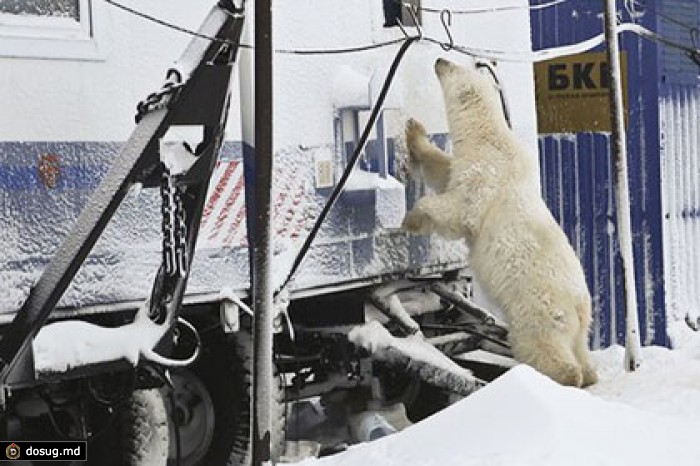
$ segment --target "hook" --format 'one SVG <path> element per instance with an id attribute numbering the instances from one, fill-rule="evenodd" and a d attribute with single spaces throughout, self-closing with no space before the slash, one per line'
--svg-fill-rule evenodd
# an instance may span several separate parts
<path id="1" fill-rule="evenodd" d="M 414 25 L 417 29 L 418 35 L 418 40 L 422 40 L 424 36 L 423 35 L 423 31 L 417 16 L 417 10 L 418 10 L 416 6 L 412 4 L 402 3 L 402 4 L 409 12 Z M 399 27 L 406 37 L 407 38 L 411 37 L 407 32 L 404 27 L 404 26 L 399 18 L 397 18 L 397 23 Z"/>
<path id="2" fill-rule="evenodd" d="M 440 14 L 440 19 L 442 24 L 444 28 L 449 41 L 448 43 L 441 42 L 440 44 L 441 48 L 445 51 L 451 51 L 454 47 L 454 40 L 450 30 L 451 25 L 452 21 L 452 12 L 448 9 L 443 9 Z"/>

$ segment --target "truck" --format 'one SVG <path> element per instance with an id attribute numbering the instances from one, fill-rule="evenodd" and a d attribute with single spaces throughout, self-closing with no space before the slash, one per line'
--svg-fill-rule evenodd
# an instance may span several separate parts
<path id="1" fill-rule="evenodd" d="M 468 268 L 468 252 L 463 242 L 406 234 L 399 229 L 404 214 L 427 188 L 412 179 L 402 131 L 409 116 L 419 116 L 439 146 L 450 146 L 438 85 L 431 71 L 435 57 L 457 53 L 453 44 L 469 44 L 471 50 L 505 49 L 526 52 L 530 50 L 528 4 L 522 0 L 493 12 L 484 0 L 469 14 L 453 14 L 460 2 L 446 1 L 439 9 L 417 2 L 341 1 L 274 3 L 272 22 L 266 25 L 251 2 L 220 0 L 209 10 L 201 4 L 164 8 L 168 1 L 149 2 L 148 13 L 116 1 L 90 2 L 79 0 L 48 3 L 17 2 L 0 6 L 3 109 L 0 113 L 0 234 L 5 252 L 0 261 L 0 430 L 3 440 L 86 440 L 90 460 L 102 464 L 248 464 L 257 454 L 276 460 L 294 456 L 288 445 L 314 439 L 312 429 L 300 425 L 304 410 L 322 408 L 325 420 L 352 423 L 354 442 L 382 434 L 365 421 L 391 411 L 406 422 L 418 421 L 504 370 L 484 354 L 508 356 L 507 331 L 498 316 L 481 307 Z M 483 62 L 503 96 L 513 129 L 536 152 L 532 68 L 527 62 Z M 263 273 L 270 296 L 271 361 L 258 361 L 255 321 L 262 315 L 254 292 Z M 261 272 L 256 265 L 263 239 L 255 227 L 262 219 L 269 224 L 269 270 Z M 267 407 L 268 436 L 258 445 L 255 406 Z M 273 128 L 267 160 L 253 131 Z M 272 32 L 273 53 L 265 66 L 260 33 Z M 316 441 L 314 454 L 341 449 L 343 441 Z M 267 392 L 256 391 L 255 376 L 269 370 Z M 265 82 L 271 85 L 269 112 L 265 112 Z M 166 68 L 166 82 L 151 92 Z M 514 25 L 506 34 L 493 25 Z M 458 60 L 474 62 L 463 50 Z"/>

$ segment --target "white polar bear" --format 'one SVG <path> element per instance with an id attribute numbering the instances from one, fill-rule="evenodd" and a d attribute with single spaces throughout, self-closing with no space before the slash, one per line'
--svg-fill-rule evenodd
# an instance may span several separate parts
<path id="1" fill-rule="evenodd" d="M 589 358 L 587 340 L 591 318 L 591 300 L 581 265 L 567 239 L 540 196 L 535 165 L 507 125 L 498 93 L 492 80 L 474 69 L 466 69 L 440 58 L 435 64 L 435 71 L 442 87 L 453 148 L 452 157 L 430 143 L 422 124 L 410 119 L 405 134 L 415 173 L 420 173 L 436 193 L 421 198 L 403 220 L 403 229 L 413 233 L 435 232 L 449 238 L 465 238 L 470 250 L 470 262 L 473 272 L 489 296 L 504 312 L 509 325 L 509 340 L 516 359 L 533 367 L 561 384 L 580 387 L 594 384 L 598 378 Z"/>

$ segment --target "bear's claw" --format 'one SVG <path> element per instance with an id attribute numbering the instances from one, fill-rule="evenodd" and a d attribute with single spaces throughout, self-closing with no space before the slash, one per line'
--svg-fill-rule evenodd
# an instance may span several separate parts
<path id="1" fill-rule="evenodd" d="M 407 121 L 406 126 L 406 137 L 409 144 L 417 142 L 418 138 L 422 138 L 427 137 L 427 133 L 423 125 L 418 121 L 412 118 Z"/>
<path id="2" fill-rule="evenodd" d="M 419 164 L 421 152 L 422 151 L 421 146 L 423 143 L 427 143 L 427 133 L 423 125 L 416 120 L 411 118 L 406 122 L 406 141 L 411 161 L 414 164 Z"/>
<path id="3" fill-rule="evenodd" d="M 415 234 L 424 232 L 426 228 L 427 224 L 427 217 L 424 213 L 414 210 L 410 210 L 405 216 L 403 220 L 401 228 L 405 231 L 411 233 Z"/>

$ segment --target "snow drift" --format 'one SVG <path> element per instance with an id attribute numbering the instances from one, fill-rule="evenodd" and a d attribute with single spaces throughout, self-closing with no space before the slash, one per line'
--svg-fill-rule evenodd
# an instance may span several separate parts
<path id="1" fill-rule="evenodd" d="M 657 348 L 645 348 L 645 371 L 629 374 L 621 370 L 622 347 L 614 347 L 594 354 L 601 372 L 602 380 L 591 392 L 559 385 L 525 365 L 517 366 L 491 384 L 439 413 L 399 433 L 370 443 L 358 445 L 341 454 L 321 459 L 305 460 L 302 465 L 328 464 L 347 466 L 372 464 L 403 465 L 575 466 L 579 465 L 618 466 L 622 464 L 649 465 L 666 464 L 680 466 L 700 464 L 699 454 L 693 449 L 700 426 L 689 409 L 683 417 L 666 413 L 680 414 L 680 410 L 665 405 L 688 406 L 685 401 L 700 396 L 700 377 L 689 387 L 690 378 L 679 375 L 685 373 L 700 374 L 700 362 L 697 358 L 680 356 L 678 352 Z M 668 387 L 662 392 L 663 381 L 651 382 L 659 376 L 657 369 L 664 368 L 663 377 L 670 377 L 673 387 Z M 664 407 L 656 410 L 644 405 L 644 399 L 652 405 L 661 400 L 657 393 L 663 393 Z M 682 391 L 675 382 L 686 384 Z M 626 393 L 632 404 L 624 402 Z M 617 399 L 622 401 L 609 401 L 601 397 Z"/>

